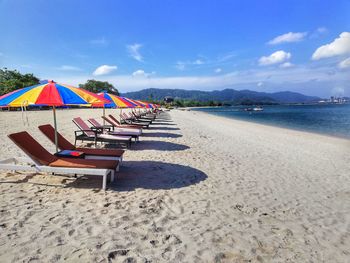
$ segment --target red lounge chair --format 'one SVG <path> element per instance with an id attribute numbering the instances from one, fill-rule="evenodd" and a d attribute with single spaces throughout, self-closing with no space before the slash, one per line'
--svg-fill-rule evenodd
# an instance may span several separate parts
<path id="1" fill-rule="evenodd" d="M 103 134 L 101 130 L 94 130 L 89 127 L 79 116 L 78 118 L 74 118 L 73 121 L 79 129 L 79 131 L 75 131 L 75 146 L 77 140 L 88 141 L 94 141 L 96 147 L 97 142 L 99 142 L 122 143 L 127 145 L 125 146 L 130 146 L 132 137 L 130 136 L 119 136 L 107 134 Z"/>
<path id="2" fill-rule="evenodd" d="M 138 124 L 135 123 L 131 124 L 123 124 L 118 121 L 113 115 L 109 115 L 109 118 L 119 125 L 120 128 L 120 126 L 124 128 L 124 127 L 133 128 L 140 128 L 138 129 L 144 128 L 148 128 L 148 125 Z"/>
<path id="3" fill-rule="evenodd" d="M 122 129 L 116 128 L 115 130 L 111 131 L 110 132 L 110 128 L 106 128 L 95 119 L 93 118 L 91 118 L 87 120 L 90 123 L 97 129 L 103 130 L 107 130 L 107 133 L 113 135 L 117 135 L 130 136 L 136 140 L 134 141 L 138 141 L 141 134 L 141 131 L 139 130 L 133 130 Z"/>
<path id="4" fill-rule="evenodd" d="M 57 136 L 58 148 L 61 150 L 74 150 L 79 151 L 85 153 L 85 158 L 88 159 L 114 159 L 119 160 L 120 164 L 122 161 L 123 155 L 125 151 L 120 149 L 106 149 L 86 148 L 82 148 L 76 147 L 67 140 L 58 132 L 57 131 Z M 55 144 L 55 131 L 53 127 L 49 124 L 44 125 L 38 126 L 39 129 L 51 142 Z"/>
<path id="5" fill-rule="evenodd" d="M 13 165 L 9 164 L 10 161 L 17 161 L 13 158 L 0 162 L 0 169 L 19 170 L 56 173 L 65 174 L 100 175 L 98 176 L 103 176 L 103 183 L 102 188 L 106 189 L 107 176 L 111 174 L 111 181 L 113 181 L 115 172 L 118 168 L 119 164 L 118 160 L 91 160 L 67 158 L 60 158 L 51 154 L 44 148 L 28 133 L 24 131 L 24 132 L 15 133 L 8 136 L 31 160 L 32 164 L 31 166 Z"/>

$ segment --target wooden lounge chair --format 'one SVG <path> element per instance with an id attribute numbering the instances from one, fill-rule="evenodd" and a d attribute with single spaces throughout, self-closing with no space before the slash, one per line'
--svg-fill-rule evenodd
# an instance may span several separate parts
<path id="1" fill-rule="evenodd" d="M 128 114 L 124 112 L 123 114 L 124 118 L 133 122 L 144 124 L 150 125 L 152 122 L 152 120 L 149 120 L 135 117 L 130 111 Z"/>
<path id="2" fill-rule="evenodd" d="M 127 146 L 127 147 L 131 145 L 131 141 L 132 137 L 130 136 L 120 136 L 107 134 L 103 134 L 101 130 L 99 129 L 91 129 L 79 116 L 78 118 L 74 118 L 73 121 L 79 129 L 78 131 L 75 131 L 75 146 L 77 140 L 86 141 L 94 141 L 95 146 L 97 145 L 97 141 L 98 142 L 121 143 Z"/>
<path id="3" fill-rule="evenodd" d="M 92 118 L 91 118 L 87 120 L 89 121 L 88 122 L 92 124 L 94 128 L 98 129 L 105 130 L 107 129 L 107 133 L 113 135 L 131 136 L 133 138 L 137 141 L 139 140 L 139 136 L 141 135 L 141 131 L 140 130 L 136 131 L 138 130 L 129 131 L 131 130 L 116 128 L 115 130 L 111 131 L 110 128 L 104 128 L 107 127 L 99 123 L 96 119 Z"/>
<path id="4" fill-rule="evenodd" d="M 131 114 L 137 119 L 142 119 L 151 121 L 151 122 L 156 119 L 156 115 L 148 113 L 138 113 L 134 111 L 131 111 Z"/>
<path id="5" fill-rule="evenodd" d="M 104 120 L 115 128 L 131 131 L 137 131 L 141 133 L 142 135 L 142 128 L 140 126 L 134 125 L 123 125 L 119 124 L 119 122 L 113 120 L 115 119 L 112 115 L 113 119 L 106 117 L 108 116 L 103 116 L 100 118 L 104 119 Z"/>
<path id="6" fill-rule="evenodd" d="M 123 123 L 121 124 L 134 125 L 138 125 L 143 127 L 141 128 L 148 128 L 150 124 L 151 123 L 145 122 L 141 122 L 130 119 L 130 117 L 124 113 L 120 115 L 121 119 L 121 120 Z M 111 116 L 110 114 L 109 116 Z"/>
<path id="7" fill-rule="evenodd" d="M 82 148 L 76 147 L 67 140 L 58 132 L 57 131 L 57 136 L 58 148 L 61 150 L 73 150 L 83 152 L 85 155 L 85 159 L 95 159 L 114 160 L 118 160 L 120 164 L 122 163 L 123 155 L 125 151 L 120 149 L 106 149 L 86 148 Z M 53 143 L 55 144 L 55 131 L 51 124 L 47 124 L 45 125 L 38 126 L 39 130 Z"/>
<path id="8" fill-rule="evenodd" d="M 131 128 L 129 127 L 140 128 L 147 128 L 150 126 L 148 125 L 143 124 L 137 123 L 139 124 L 135 123 L 126 123 L 124 120 L 125 124 L 123 124 L 116 119 L 113 115 L 109 115 L 110 120 L 111 119 L 119 125 L 123 126 L 121 127 L 126 127 Z M 121 114 L 121 118 L 123 119 L 123 117 Z"/>
<path id="9" fill-rule="evenodd" d="M 111 175 L 111 181 L 114 181 L 114 175 L 119 166 L 119 162 L 116 160 L 91 160 L 67 158 L 60 158 L 50 153 L 44 148 L 26 131 L 21 132 L 8 135 L 8 137 L 30 158 L 11 158 L 0 161 L 0 169 L 6 170 L 44 172 L 61 174 L 86 175 L 94 175 L 103 177 L 102 189 L 106 190 L 107 176 Z M 30 165 L 19 165 L 18 162 L 24 162 Z"/>

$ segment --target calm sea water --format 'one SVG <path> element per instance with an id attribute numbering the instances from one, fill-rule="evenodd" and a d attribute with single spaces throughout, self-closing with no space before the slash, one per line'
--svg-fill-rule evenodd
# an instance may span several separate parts
<path id="1" fill-rule="evenodd" d="M 264 111 L 258 112 L 249 112 L 242 110 L 246 107 L 224 107 L 202 108 L 193 109 L 200 111 L 231 118 L 278 126 L 288 128 L 325 134 L 341 137 L 350 138 L 350 104 L 344 104 L 342 105 L 294 105 L 272 106 L 264 106 Z"/>

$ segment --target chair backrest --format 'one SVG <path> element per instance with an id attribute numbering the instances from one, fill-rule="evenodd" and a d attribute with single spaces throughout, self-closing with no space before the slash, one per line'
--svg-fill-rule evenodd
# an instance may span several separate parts
<path id="1" fill-rule="evenodd" d="M 53 125 L 47 124 L 45 125 L 38 126 L 39 130 L 53 143 L 55 144 L 55 132 L 54 127 L 51 126 Z M 67 140 L 58 132 L 57 133 L 58 148 L 62 150 L 75 150 L 75 146 L 72 144 Z"/>
<path id="2" fill-rule="evenodd" d="M 57 160 L 58 160 L 58 158 L 50 153 L 44 148 L 28 133 L 24 131 L 23 132 L 15 133 L 8 135 L 9 138 L 38 165 L 48 165 L 53 162 Z"/>
<path id="3" fill-rule="evenodd" d="M 103 119 L 111 125 L 115 127 L 118 127 L 119 126 L 118 123 L 117 123 L 113 120 L 109 118 L 108 118 L 105 116 L 100 117 Z"/>
<path id="4" fill-rule="evenodd" d="M 75 118 L 74 117 L 73 121 L 76 125 L 86 136 L 91 137 L 95 137 L 95 134 L 87 124 L 79 117 Z"/>
<path id="5" fill-rule="evenodd" d="M 103 128 L 103 124 L 102 126 L 96 119 L 92 118 L 88 119 L 88 120 L 94 127 L 99 128 Z"/>
<path id="6" fill-rule="evenodd" d="M 113 115 L 109 115 L 110 119 L 111 119 L 119 125 L 121 125 L 121 124 Z"/>

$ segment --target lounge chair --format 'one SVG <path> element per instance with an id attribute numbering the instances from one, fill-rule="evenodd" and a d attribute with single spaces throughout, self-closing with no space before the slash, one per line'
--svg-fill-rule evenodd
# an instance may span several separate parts
<path id="1" fill-rule="evenodd" d="M 137 123 L 131 123 L 133 122 L 126 123 L 128 122 L 124 121 L 124 124 L 118 121 L 113 115 L 109 115 L 109 118 L 123 127 L 128 127 L 128 128 L 132 127 L 137 128 L 148 128 L 149 126 L 149 125 Z M 121 114 L 121 118 L 123 121 L 123 117 Z"/>
<path id="2" fill-rule="evenodd" d="M 135 111 L 131 111 L 131 113 L 136 119 L 147 120 L 151 121 L 151 122 L 156 119 L 156 115 L 148 113 L 136 113 Z"/>
<path id="3" fill-rule="evenodd" d="M 132 137 L 130 136 L 119 136 L 107 134 L 103 134 L 101 130 L 99 129 L 91 129 L 79 116 L 78 118 L 74 118 L 73 121 L 79 129 L 78 131 L 75 131 L 75 144 L 73 145 L 76 145 L 77 140 L 86 141 L 94 141 L 95 146 L 97 145 L 97 141 L 98 142 L 121 143 L 126 145 L 127 147 L 131 145 L 131 141 Z"/>
<path id="4" fill-rule="evenodd" d="M 44 148 L 26 131 L 21 132 L 8 135 L 8 137 L 30 158 L 11 158 L 0 161 L 0 169 L 6 170 L 25 171 L 43 172 L 63 174 L 86 175 L 94 175 L 103 177 L 102 189 L 106 190 L 107 178 L 109 174 L 111 177 L 111 181 L 114 181 L 114 176 L 119 166 L 119 162 L 116 160 L 92 160 L 68 158 L 60 158 L 50 153 Z M 24 162 L 30 165 L 19 165 L 18 162 Z"/>
<path id="5" fill-rule="evenodd" d="M 134 125 L 138 125 L 143 127 L 144 128 L 148 128 L 150 124 L 149 122 L 142 122 L 134 120 L 132 120 L 129 116 L 124 113 L 120 115 L 121 119 L 121 120 L 123 123 L 121 124 Z M 111 116 L 110 114 L 109 116 Z"/>
<path id="6" fill-rule="evenodd" d="M 107 116 L 102 116 L 101 118 L 105 120 L 108 123 L 115 128 L 131 131 L 136 131 L 141 133 L 142 135 L 142 128 L 140 126 L 134 125 L 121 125 L 111 114 L 112 118 L 108 118 Z"/>
<path id="7" fill-rule="evenodd" d="M 107 149 L 85 148 L 78 148 L 76 147 L 67 140 L 58 132 L 57 131 L 57 136 L 58 148 L 61 150 L 73 150 L 83 152 L 85 155 L 85 159 L 95 159 L 114 160 L 118 160 L 120 164 L 122 163 L 123 155 L 125 151 L 120 149 Z M 55 131 L 51 124 L 47 124 L 45 125 L 38 126 L 39 130 L 53 143 L 55 144 Z"/>
<path id="8" fill-rule="evenodd" d="M 128 114 L 124 112 L 123 114 L 124 118 L 133 122 L 144 124 L 148 124 L 148 125 L 152 123 L 152 120 L 144 119 L 135 117 L 130 111 Z"/>
<path id="9" fill-rule="evenodd" d="M 116 128 L 115 130 L 111 131 L 110 128 L 104 128 L 107 127 L 99 123 L 96 119 L 92 118 L 91 118 L 87 120 L 89 121 L 88 122 L 92 124 L 94 128 L 103 130 L 107 130 L 107 133 L 113 135 L 131 136 L 133 138 L 137 141 L 139 140 L 139 136 L 141 135 L 141 131 L 139 130 L 129 131 L 131 130 Z M 114 126 L 113 127 L 114 129 Z"/>

